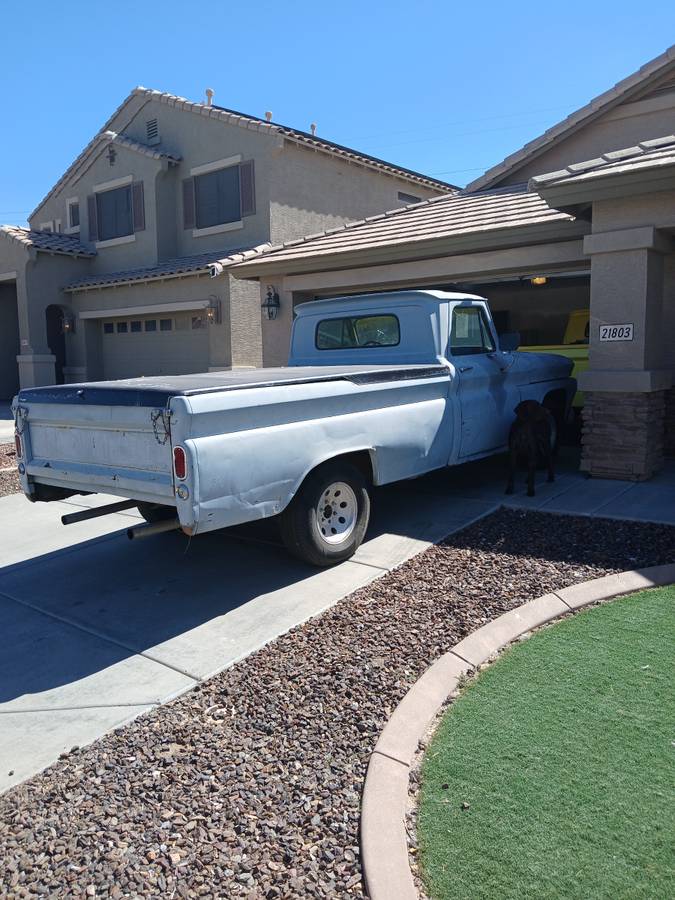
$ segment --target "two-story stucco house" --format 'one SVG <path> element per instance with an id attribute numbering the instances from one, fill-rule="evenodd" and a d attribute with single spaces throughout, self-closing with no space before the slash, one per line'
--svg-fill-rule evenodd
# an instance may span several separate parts
<path id="1" fill-rule="evenodd" d="M 168 373 L 174 374 L 262 364 L 261 297 L 255 285 L 230 278 L 227 267 L 263 244 L 286 241 L 452 190 L 452 186 L 347 148 L 286 126 L 212 105 L 212 91 L 203 104 L 139 87 L 132 91 L 29 217 L 29 228 L 0 225 L 0 398 L 10 397 L 19 386 Z"/>

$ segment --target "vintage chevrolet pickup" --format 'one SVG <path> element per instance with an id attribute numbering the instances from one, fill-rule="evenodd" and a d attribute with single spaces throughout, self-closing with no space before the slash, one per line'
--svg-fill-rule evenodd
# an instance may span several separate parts
<path id="1" fill-rule="evenodd" d="M 409 291 L 315 301 L 297 306 L 288 367 L 232 371 L 22 389 L 14 401 L 18 463 L 23 491 L 31 501 L 48 501 L 95 491 L 130 499 L 63 517 L 70 522 L 137 505 L 147 523 L 129 529 L 130 538 L 178 528 L 191 535 L 276 515 L 288 550 L 314 565 L 331 565 L 352 556 L 362 540 L 370 518 L 369 488 L 504 451 L 515 406 L 523 399 L 537 399 L 550 408 L 559 424 L 565 418 L 575 390 L 571 361 L 552 355 L 513 352 L 499 345 L 487 302 L 478 296 L 434 291 Z"/>

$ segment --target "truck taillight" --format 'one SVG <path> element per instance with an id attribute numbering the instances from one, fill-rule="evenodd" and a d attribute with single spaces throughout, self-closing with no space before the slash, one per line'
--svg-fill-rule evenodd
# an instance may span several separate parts
<path id="1" fill-rule="evenodd" d="M 23 451 L 21 438 L 19 433 L 15 433 L 15 446 L 17 459 L 21 459 L 23 455 Z"/>
<path id="2" fill-rule="evenodd" d="M 173 452 L 174 462 L 174 471 L 176 478 L 183 480 L 185 478 L 187 473 L 187 464 L 185 450 L 179 446 L 174 448 Z"/>

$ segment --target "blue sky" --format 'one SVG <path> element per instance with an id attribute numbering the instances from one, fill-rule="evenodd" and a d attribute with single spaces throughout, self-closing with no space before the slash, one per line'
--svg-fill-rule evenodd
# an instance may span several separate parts
<path id="1" fill-rule="evenodd" d="M 0 33 L 2 136 L 0 143 L 0 221 L 21 223 L 132 88 L 139 84 L 199 100 L 212 86 L 217 104 L 259 115 L 271 109 L 276 120 L 305 130 L 316 121 L 319 135 L 457 184 L 464 184 L 675 42 L 675 3 L 651 0 L 645 16 L 623 0 L 557 3 L 457 3 L 434 0 L 324 3 L 320 0 L 243 3 L 130 2 L 126 0 L 58 3 L 35 0 L 29 4 L 4 4 Z"/>

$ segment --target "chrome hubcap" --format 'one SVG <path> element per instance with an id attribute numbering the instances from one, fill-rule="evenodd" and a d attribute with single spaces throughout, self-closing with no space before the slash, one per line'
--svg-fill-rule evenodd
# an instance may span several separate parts
<path id="1" fill-rule="evenodd" d="M 319 532 L 326 543 L 333 545 L 341 543 L 347 540 L 355 528 L 357 518 L 358 506 L 356 494 L 348 484 L 341 482 L 336 482 L 327 487 L 324 491 L 316 507 L 316 516 Z"/>

